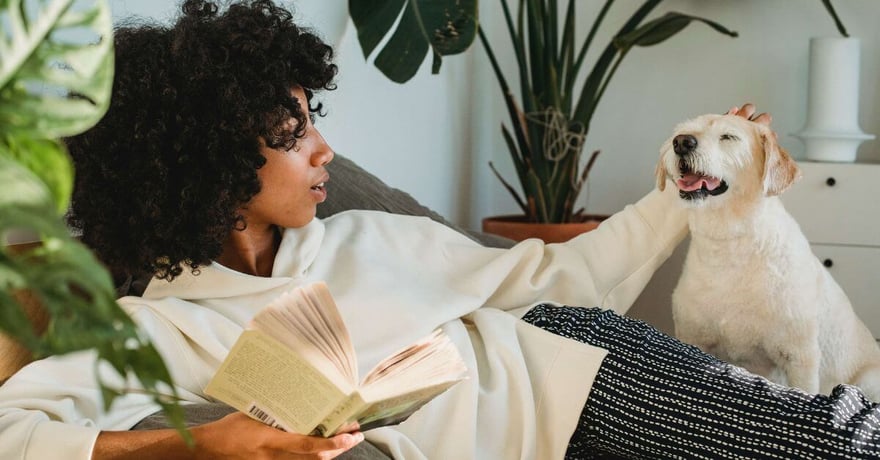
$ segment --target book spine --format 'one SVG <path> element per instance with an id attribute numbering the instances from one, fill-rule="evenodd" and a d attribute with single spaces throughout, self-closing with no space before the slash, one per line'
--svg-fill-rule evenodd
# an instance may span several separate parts
<path id="1" fill-rule="evenodd" d="M 322 422 L 318 424 L 311 434 L 326 437 L 334 436 L 342 426 L 353 419 L 365 406 L 365 402 L 358 392 L 354 392 L 340 405 L 324 418 Z"/>

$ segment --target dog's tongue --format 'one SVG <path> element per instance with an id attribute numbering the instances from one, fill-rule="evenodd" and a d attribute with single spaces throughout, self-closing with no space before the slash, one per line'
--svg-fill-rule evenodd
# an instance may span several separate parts
<path id="1" fill-rule="evenodd" d="M 704 187 L 710 191 L 714 190 L 719 187 L 721 181 L 719 178 L 690 173 L 684 175 L 682 178 L 678 179 L 677 184 L 678 188 L 682 191 L 689 192 L 698 190 Z"/>

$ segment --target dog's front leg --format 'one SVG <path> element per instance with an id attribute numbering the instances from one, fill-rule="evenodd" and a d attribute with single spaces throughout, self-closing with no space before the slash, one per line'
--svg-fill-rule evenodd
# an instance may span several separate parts
<path id="1" fill-rule="evenodd" d="M 790 386 L 799 388 L 813 394 L 820 393 L 820 365 L 821 353 L 816 339 L 785 344 L 784 347 L 777 347 L 775 351 L 770 354 L 776 362 L 777 366 L 784 371 Z"/>

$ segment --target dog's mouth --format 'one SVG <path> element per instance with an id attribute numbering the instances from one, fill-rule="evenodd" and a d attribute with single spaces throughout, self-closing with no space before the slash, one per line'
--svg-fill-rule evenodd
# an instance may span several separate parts
<path id="1" fill-rule="evenodd" d="M 720 178 L 697 171 L 692 170 L 686 161 L 681 161 L 679 166 L 681 173 L 681 177 L 676 180 L 676 184 L 679 189 L 680 198 L 688 200 L 703 199 L 712 196 L 718 196 L 724 193 L 728 190 L 728 186 L 727 182 Z"/>

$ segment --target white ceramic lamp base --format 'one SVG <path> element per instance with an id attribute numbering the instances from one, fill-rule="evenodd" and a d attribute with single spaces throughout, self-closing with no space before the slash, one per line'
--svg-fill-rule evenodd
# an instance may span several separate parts
<path id="1" fill-rule="evenodd" d="M 805 156 L 808 160 L 834 162 L 855 162 L 858 146 L 865 140 L 874 139 L 874 135 L 862 133 L 858 123 L 859 85 L 859 40 L 854 38 L 823 37 L 810 39 L 809 86 L 807 112 L 807 121 L 804 130 L 795 135 L 804 141 L 806 148 Z"/>
<path id="2" fill-rule="evenodd" d="M 808 160 L 826 162 L 854 162 L 857 157 L 857 151 L 860 144 L 866 140 L 874 139 L 874 135 L 860 133 L 858 134 L 852 133 L 814 132 L 803 131 L 797 134 L 804 142 L 806 147 L 805 152 L 805 156 Z"/>

